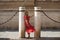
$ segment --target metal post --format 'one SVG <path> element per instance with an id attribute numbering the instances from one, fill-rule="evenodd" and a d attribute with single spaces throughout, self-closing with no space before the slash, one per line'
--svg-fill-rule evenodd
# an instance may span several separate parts
<path id="1" fill-rule="evenodd" d="M 19 32 L 20 38 L 24 38 L 25 36 L 25 31 L 24 20 L 24 12 L 20 12 L 23 10 L 23 7 L 19 7 Z"/>
<path id="2" fill-rule="evenodd" d="M 40 13 L 36 11 L 37 9 L 37 7 L 34 7 L 35 12 L 34 10 L 35 18 L 35 31 L 34 36 L 35 38 L 39 38 L 40 36 L 41 26 L 41 22 Z"/>

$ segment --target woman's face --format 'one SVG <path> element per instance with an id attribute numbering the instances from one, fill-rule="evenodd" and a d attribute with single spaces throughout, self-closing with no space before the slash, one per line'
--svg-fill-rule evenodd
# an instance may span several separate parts
<path id="1" fill-rule="evenodd" d="M 28 11 L 25 11 L 25 15 L 29 16 L 28 15 Z"/>

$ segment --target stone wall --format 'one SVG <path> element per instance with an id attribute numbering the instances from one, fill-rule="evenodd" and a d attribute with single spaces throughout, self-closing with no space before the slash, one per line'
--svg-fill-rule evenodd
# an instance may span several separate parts
<path id="1" fill-rule="evenodd" d="M 8 22 L 4 24 L 0 25 L 0 30 L 18 30 L 19 24 L 19 15 L 18 12 L 14 18 L 13 16 L 13 19 Z M 0 23 L 2 23 L 6 21 L 12 17 L 16 12 L 0 12 Z"/>
<path id="2" fill-rule="evenodd" d="M 60 28 L 60 23 L 57 23 L 53 21 L 48 18 L 42 13 L 41 12 L 41 17 L 42 27 L 46 28 L 47 27 L 51 27 L 54 28 L 52 27 Z M 60 22 L 60 12 L 45 12 L 49 17 L 59 22 Z"/>
<path id="3" fill-rule="evenodd" d="M 2 25 L 0 25 L 0 31 L 2 29 L 6 30 L 10 29 L 13 30 L 17 30 L 19 27 L 19 14 L 17 12 L 17 14 L 13 19 L 6 23 Z M 53 27 L 60 28 L 60 23 L 53 22 L 53 21 L 48 18 L 41 12 L 40 11 L 41 15 L 41 27 L 44 28 L 49 27 Z M 12 17 L 10 16 L 12 16 L 16 13 L 14 12 L 0 12 L 0 23 L 4 22 L 10 18 Z M 60 22 L 60 12 L 45 12 L 49 17 L 55 20 Z M 34 24 L 34 16 L 31 15 L 34 15 L 34 12 L 33 11 L 29 11 L 29 15 L 33 17 L 31 17 L 30 22 L 33 26 Z"/>

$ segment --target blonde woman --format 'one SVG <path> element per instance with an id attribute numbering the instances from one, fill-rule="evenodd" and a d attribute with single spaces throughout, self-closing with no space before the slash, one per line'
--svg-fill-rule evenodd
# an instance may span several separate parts
<path id="1" fill-rule="evenodd" d="M 24 23 L 25 25 L 26 31 L 28 34 L 28 38 L 30 38 L 30 33 L 35 31 L 34 26 L 31 25 L 29 21 L 30 20 L 30 16 L 28 15 L 28 11 L 25 11 L 24 19 Z"/>

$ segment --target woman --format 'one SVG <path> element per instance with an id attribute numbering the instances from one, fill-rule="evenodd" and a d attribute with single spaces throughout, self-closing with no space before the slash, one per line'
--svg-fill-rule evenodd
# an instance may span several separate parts
<path id="1" fill-rule="evenodd" d="M 30 38 L 30 33 L 35 31 L 34 26 L 31 25 L 29 21 L 30 20 L 30 16 L 28 15 L 28 11 L 25 11 L 24 20 L 25 25 L 26 29 L 26 31 L 28 34 L 28 38 Z"/>

